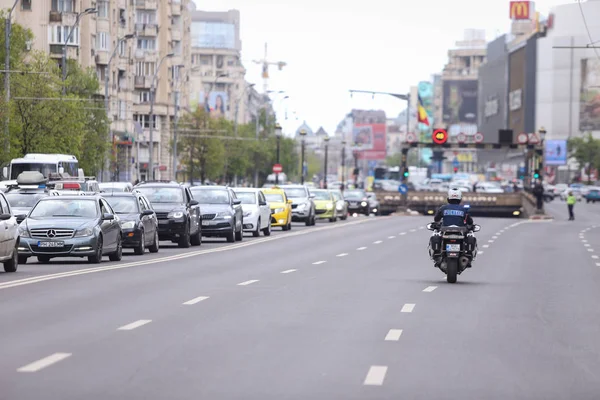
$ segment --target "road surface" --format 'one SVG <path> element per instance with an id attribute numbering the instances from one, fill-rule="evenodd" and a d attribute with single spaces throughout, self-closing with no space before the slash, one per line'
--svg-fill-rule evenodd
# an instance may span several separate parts
<path id="1" fill-rule="evenodd" d="M 247 400 L 286 399 L 598 399 L 600 388 L 600 206 L 579 204 L 576 222 L 567 221 L 565 204 L 553 203 L 547 209 L 557 216 L 552 222 L 531 222 L 519 219 L 477 219 L 483 228 L 478 234 L 480 253 L 474 267 L 462 274 L 457 284 L 446 284 L 444 275 L 433 267 L 427 256 L 428 217 L 352 218 L 344 223 L 322 223 L 313 228 L 296 225 L 292 231 L 233 244 L 209 243 L 187 250 L 165 248 L 155 256 L 126 256 L 122 262 L 92 266 L 82 263 L 26 264 L 15 274 L 0 274 L 0 399 L 99 399 L 243 399 Z"/>

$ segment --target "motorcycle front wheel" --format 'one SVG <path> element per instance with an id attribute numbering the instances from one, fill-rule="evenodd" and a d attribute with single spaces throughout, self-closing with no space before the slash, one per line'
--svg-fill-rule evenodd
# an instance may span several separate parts
<path id="1" fill-rule="evenodd" d="M 452 259 L 448 259 L 446 260 L 447 270 L 446 275 L 447 273 L 447 282 L 450 283 L 456 283 L 457 279 L 458 269 L 458 259 L 454 258 Z"/>

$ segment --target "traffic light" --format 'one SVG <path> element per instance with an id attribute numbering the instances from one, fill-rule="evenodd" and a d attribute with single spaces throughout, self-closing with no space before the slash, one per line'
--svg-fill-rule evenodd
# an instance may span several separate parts
<path id="1" fill-rule="evenodd" d="M 404 171 L 403 176 L 406 178 L 410 177 L 409 176 L 409 172 L 408 168 L 405 168 Z"/>
<path id="2" fill-rule="evenodd" d="M 534 176 L 533 174 L 534 179 L 539 179 L 540 175 L 539 174 L 539 170 L 537 169 L 535 170 L 534 171 Z"/>

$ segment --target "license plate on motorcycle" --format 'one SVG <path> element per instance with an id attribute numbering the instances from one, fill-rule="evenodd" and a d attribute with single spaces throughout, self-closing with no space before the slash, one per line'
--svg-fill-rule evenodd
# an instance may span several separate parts
<path id="1" fill-rule="evenodd" d="M 447 244 L 446 247 L 446 251 L 449 252 L 456 252 L 460 251 L 460 244 Z"/>

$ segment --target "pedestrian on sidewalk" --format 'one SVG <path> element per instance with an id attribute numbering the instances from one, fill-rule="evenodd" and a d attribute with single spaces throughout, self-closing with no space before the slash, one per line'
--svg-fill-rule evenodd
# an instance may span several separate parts
<path id="1" fill-rule="evenodd" d="M 567 202 L 569 214 L 569 219 L 570 221 L 575 219 L 573 210 L 577 200 L 572 191 L 569 191 L 567 198 Z"/>

